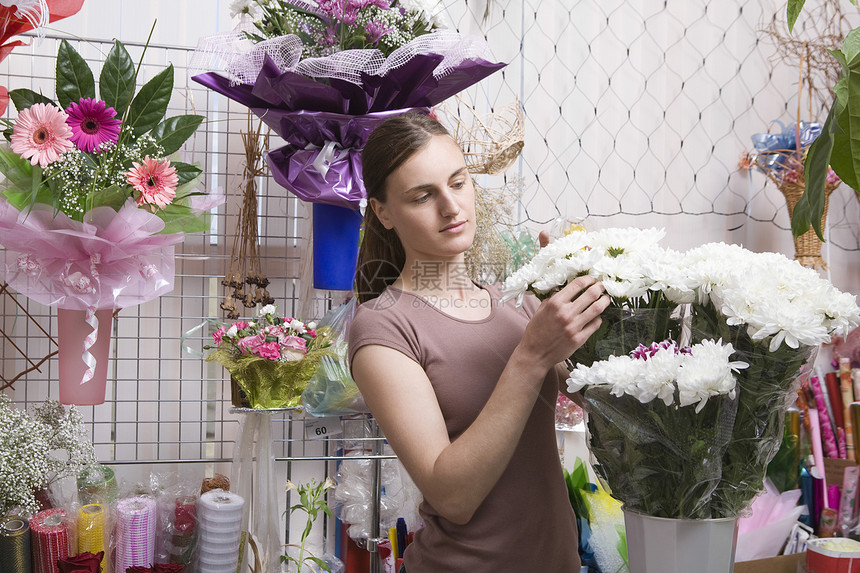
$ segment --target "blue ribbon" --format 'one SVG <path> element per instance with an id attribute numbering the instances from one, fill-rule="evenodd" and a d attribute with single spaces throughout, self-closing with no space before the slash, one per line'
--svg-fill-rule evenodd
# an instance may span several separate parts
<path id="1" fill-rule="evenodd" d="M 756 163 L 761 168 L 777 171 L 783 168 L 787 157 L 792 154 L 787 152 L 796 151 L 798 140 L 795 132 L 797 127 L 799 134 L 800 150 L 807 148 L 820 134 L 822 127 L 820 123 L 810 122 L 791 123 L 786 125 L 779 121 L 773 121 L 782 128 L 782 133 L 755 133 L 751 138 L 757 152 Z"/>

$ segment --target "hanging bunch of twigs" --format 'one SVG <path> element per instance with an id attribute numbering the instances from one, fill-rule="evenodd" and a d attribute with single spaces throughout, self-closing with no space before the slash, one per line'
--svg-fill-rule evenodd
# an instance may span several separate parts
<path id="1" fill-rule="evenodd" d="M 262 272 L 258 243 L 258 217 L 257 178 L 266 174 L 266 169 L 262 155 L 264 150 L 269 148 L 269 132 L 262 133 L 263 122 L 258 122 L 255 129 L 253 125 L 253 115 L 248 111 L 248 129 L 241 133 L 245 156 L 242 185 L 243 200 L 239 215 L 238 231 L 235 236 L 228 271 L 222 283 L 227 289 L 224 300 L 220 306 L 225 312 L 228 319 L 239 319 L 239 303 L 248 308 L 253 308 L 259 304 L 266 305 L 274 302 L 267 289 L 270 281 Z"/>

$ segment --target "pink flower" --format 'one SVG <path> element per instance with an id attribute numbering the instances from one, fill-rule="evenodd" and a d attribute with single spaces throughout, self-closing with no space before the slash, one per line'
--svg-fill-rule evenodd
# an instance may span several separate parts
<path id="1" fill-rule="evenodd" d="M 366 39 L 371 44 L 376 45 L 380 40 L 384 36 L 392 31 L 392 28 L 386 26 L 384 23 L 377 20 L 370 20 L 365 26 Z"/>
<path id="2" fill-rule="evenodd" d="M 307 353 L 306 341 L 302 338 L 294 335 L 290 335 L 285 337 L 281 344 L 284 349 L 299 352 L 303 355 Z"/>
<path id="3" fill-rule="evenodd" d="M 35 103 L 30 108 L 22 110 L 14 122 L 11 143 L 12 150 L 25 159 L 29 159 L 32 165 L 38 164 L 43 168 L 57 160 L 64 153 L 75 147 L 70 140 L 72 131 L 66 122 L 68 117 L 66 113 L 54 106 L 41 103 Z"/>
<path id="4" fill-rule="evenodd" d="M 238 321 L 232 324 L 235 326 L 237 331 L 241 331 L 245 329 L 249 326 L 249 323 L 245 321 Z"/>
<path id="5" fill-rule="evenodd" d="M 176 188 L 178 184 L 178 176 L 175 168 L 171 166 L 169 160 L 159 161 L 146 156 L 143 165 L 133 161 L 133 168 L 126 173 L 127 182 L 140 193 L 136 203 L 140 206 L 148 204 L 163 208 L 173 201 L 176 195 Z"/>
<path id="6" fill-rule="evenodd" d="M 255 353 L 261 357 L 273 360 L 277 360 L 281 357 L 278 342 L 274 341 L 261 344 L 255 349 Z"/>
<path id="7" fill-rule="evenodd" d="M 212 335 L 216 345 L 220 345 L 226 332 L 225 326 L 220 326 Z"/>
<path id="8" fill-rule="evenodd" d="M 100 152 L 103 143 L 116 143 L 119 137 L 121 122 L 116 116 L 116 112 L 112 107 L 107 107 L 104 101 L 87 98 L 81 98 L 77 103 L 73 102 L 65 109 L 68 114 L 67 124 L 71 127 L 72 133 L 71 140 L 81 150 L 87 152 Z"/>
<path id="9" fill-rule="evenodd" d="M 245 353 L 257 353 L 257 349 L 264 343 L 264 339 L 262 339 L 258 334 L 253 336 L 249 336 L 242 338 L 238 341 L 237 346 Z"/>

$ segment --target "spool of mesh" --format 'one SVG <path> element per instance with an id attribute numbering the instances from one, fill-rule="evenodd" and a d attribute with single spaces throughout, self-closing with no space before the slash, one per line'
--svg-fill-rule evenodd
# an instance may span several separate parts
<path id="1" fill-rule="evenodd" d="M 10 516 L 0 521 L 0 573 L 31 573 L 32 569 L 30 531 L 28 522 L 16 516 Z"/>
<path id="2" fill-rule="evenodd" d="M 89 552 L 95 554 L 101 551 L 105 551 L 105 539 L 104 530 L 106 513 L 103 504 L 88 504 L 79 508 L 78 513 L 78 553 Z"/>
<path id="3" fill-rule="evenodd" d="M 29 522 L 31 535 L 31 549 L 34 573 L 59 573 L 57 561 L 68 557 L 70 552 L 69 543 L 69 532 L 65 510 L 57 508 L 52 508 L 38 512 Z"/>

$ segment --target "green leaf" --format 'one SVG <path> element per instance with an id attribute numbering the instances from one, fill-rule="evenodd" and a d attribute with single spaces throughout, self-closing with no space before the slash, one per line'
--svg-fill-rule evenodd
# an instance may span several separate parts
<path id="1" fill-rule="evenodd" d="M 109 107 L 113 107 L 119 119 L 123 117 L 134 93 L 135 81 L 135 68 L 134 63 L 126 49 L 119 41 L 116 41 L 105 60 L 99 79 L 99 88 L 101 97 Z"/>
<path id="2" fill-rule="evenodd" d="M 793 32 L 793 28 L 799 15 L 801 12 L 805 3 L 805 0 L 789 0 L 787 7 L 787 18 L 789 30 L 790 33 Z"/>
<path id="3" fill-rule="evenodd" d="M 848 67 L 852 68 L 860 65 L 860 59 L 857 57 L 860 56 L 860 28 L 855 28 L 847 34 L 843 42 L 842 52 L 847 62 Z"/>
<path id="4" fill-rule="evenodd" d="M 319 558 L 313 556 L 309 556 L 306 560 L 313 561 L 322 571 L 330 572 L 330 566 L 326 562 Z"/>
<path id="5" fill-rule="evenodd" d="M 126 124 L 133 128 L 134 135 L 138 136 L 154 128 L 165 115 L 173 87 L 174 77 L 174 70 L 171 63 L 169 66 L 146 83 L 132 100 Z"/>
<path id="6" fill-rule="evenodd" d="M 83 97 L 95 98 L 95 84 L 92 72 L 82 57 L 66 40 L 62 40 L 58 52 L 56 66 L 56 87 L 57 97 L 61 108 L 65 109 L 71 102 L 77 102 Z"/>
<path id="7" fill-rule="evenodd" d="M 88 209 L 92 209 L 101 206 L 108 206 L 118 211 L 125 203 L 130 196 L 128 187 L 120 185 L 114 185 L 109 187 L 95 190 L 88 195 L 87 202 Z"/>
<path id="8" fill-rule="evenodd" d="M 179 150 L 186 140 L 192 136 L 204 119 L 204 116 L 194 115 L 182 115 L 166 119 L 153 128 L 150 134 L 163 149 L 164 155 L 169 155 Z"/>
<path id="9" fill-rule="evenodd" d="M 201 214 L 184 205 L 171 204 L 165 209 L 157 211 L 157 215 L 165 222 L 165 227 L 159 234 L 169 234 L 179 232 L 192 233 L 203 232 L 209 230 L 210 220 L 210 213 L 205 213 Z M 298 509 L 302 506 L 292 507 L 292 510 Z"/>
<path id="10" fill-rule="evenodd" d="M 49 98 L 32 90 L 25 88 L 22 88 L 9 91 L 9 96 L 18 111 L 19 112 L 30 107 L 35 103 L 42 103 L 56 106 L 55 102 Z"/>
<path id="11" fill-rule="evenodd" d="M 836 49 L 827 51 L 840 63 L 842 69 L 842 73 L 845 74 L 848 72 L 848 62 L 845 55 L 841 50 Z"/>
<path id="12" fill-rule="evenodd" d="M 835 101 L 819 136 L 808 149 L 804 167 L 805 179 L 806 184 L 804 192 L 794 209 L 791 220 L 792 234 L 796 238 L 803 234 L 812 226 L 819 237 L 823 239 L 820 228 L 821 219 L 824 209 L 825 196 L 824 191 L 825 180 L 830 163 L 830 158 L 833 147 L 834 139 L 831 129 L 836 107 Z"/>
<path id="13" fill-rule="evenodd" d="M 178 178 L 178 186 L 182 186 L 198 177 L 202 173 L 202 169 L 198 166 L 180 162 L 173 162 L 172 160 L 171 165 L 176 169 Z"/>

